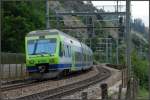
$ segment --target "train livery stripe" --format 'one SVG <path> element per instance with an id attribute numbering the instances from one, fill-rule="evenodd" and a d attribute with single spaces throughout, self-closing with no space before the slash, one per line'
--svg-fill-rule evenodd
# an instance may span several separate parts
<path id="1" fill-rule="evenodd" d="M 71 64 L 50 64 L 49 66 L 49 70 L 53 70 L 54 68 L 54 70 L 65 69 L 69 68 L 73 65 Z M 37 66 L 32 66 L 28 67 L 27 65 L 27 71 L 30 72 L 38 72 L 39 70 Z M 75 64 L 76 67 L 86 66 L 85 65 L 81 64 Z"/>

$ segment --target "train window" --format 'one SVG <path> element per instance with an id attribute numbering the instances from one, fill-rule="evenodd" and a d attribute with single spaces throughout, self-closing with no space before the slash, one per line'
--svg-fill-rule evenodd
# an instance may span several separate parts
<path id="1" fill-rule="evenodd" d="M 84 53 L 84 62 L 86 59 L 86 55 Z"/>
<path id="2" fill-rule="evenodd" d="M 80 60 L 79 53 L 78 51 L 77 53 L 77 61 L 79 61 Z"/>
<path id="3" fill-rule="evenodd" d="M 69 57 L 71 57 L 71 53 L 70 46 L 68 46 L 69 53 Z"/>
<path id="4" fill-rule="evenodd" d="M 78 53 L 76 51 L 76 61 L 78 61 Z"/>
<path id="5" fill-rule="evenodd" d="M 81 53 L 80 52 L 78 53 L 79 61 L 81 61 Z"/>
<path id="6" fill-rule="evenodd" d="M 64 56 L 63 55 L 62 47 L 62 43 L 60 41 L 59 52 L 60 57 Z"/>
<path id="7" fill-rule="evenodd" d="M 70 58 L 72 56 L 71 45 L 70 47 Z"/>
<path id="8" fill-rule="evenodd" d="M 91 54 L 90 56 L 90 62 L 91 60 Z"/>
<path id="9" fill-rule="evenodd" d="M 67 49 L 65 44 L 64 46 L 65 52 L 64 56 L 65 55 L 66 58 L 67 56 Z"/>
<path id="10" fill-rule="evenodd" d="M 71 47 L 70 45 L 70 47 L 70 58 L 72 54 Z"/>
<path id="11" fill-rule="evenodd" d="M 86 54 L 84 50 L 84 59 L 86 62 Z"/>
<path id="12" fill-rule="evenodd" d="M 80 58 L 81 54 L 80 52 L 75 52 L 75 60 L 77 61 L 81 61 L 81 56 Z"/>
<path id="13" fill-rule="evenodd" d="M 69 57 L 69 49 L 67 44 L 67 57 Z"/>
<path id="14" fill-rule="evenodd" d="M 70 46 L 68 46 L 68 57 L 70 57 Z"/>
<path id="15" fill-rule="evenodd" d="M 65 56 L 65 45 L 63 43 L 63 56 Z"/>
<path id="16" fill-rule="evenodd" d="M 68 57 L 68 50 L 67 45 L 64 45 L 65 49 L 65 57 Z"/>
<path id="17" fill-rule="evenodd" d="M 69 55 L 68 50 L 68 46 L 66 44 L 66 52 L 67 56 L 66 54 L 67 58 Z"/>
<path id="18" fill-rule="evenodd" d="M 89 55 L 87 55 L 87 61 L 89 61 Z"/>
<path id="19" fill-rule="evenodd" d="M 88 54 L 87 53 L 87 63 L 89 60 Z"/>
<path id="20" fill-rule="evenodd" d="M 65 55 L 65 45 L 63 45 L 64 49 L 63 54 L 64 57 Z"/>
<path id="21" fill-rule="evenodd" d="M 82 54 L 81 51 L 79 57 L 80 55 L 80 61 L 82 61 Z"/>
<path id="22" fill-rule="evenodd" d="M 67 44 L 67 52 L 69 58 L 69 48 Z"/>
<path id="23" fill-rule="evenodd" d="M 68 57 L 71 57 L 70 48 L 70 46 L 67 46 L 68 50 Z"/>

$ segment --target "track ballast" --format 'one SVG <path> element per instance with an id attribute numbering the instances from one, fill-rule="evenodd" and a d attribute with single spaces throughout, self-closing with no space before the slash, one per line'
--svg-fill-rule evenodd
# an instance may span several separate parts
<path id="1" fill-rule="evenodd" d="M 49 99 L 53 99 L 60 98 L 67 95 L 70 95 L 78 91 L 80 91 L 85 88 L 89 86 L 97 83 L 107 78 L 111 75 L 111 72 L 109 70 L 99 66 L 96 66 L 99 72 L 96 76 L 90 78 L 74 83 L 67 85 L 57 88 L 49 90 L 35 94 L 27 95 L 29 96 L 19 97 L 15 99 L 20 100 L 36 100 Z"/>

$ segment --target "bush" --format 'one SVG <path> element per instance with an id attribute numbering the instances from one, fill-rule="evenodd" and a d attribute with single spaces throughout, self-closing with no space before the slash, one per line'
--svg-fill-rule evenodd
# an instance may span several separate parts
<path id="1" fill-rule="evenodd" d="M 135 51 L 133 52 L 132 53 L 132 65 L 133 71 L 137 78 L 140 79 L 140 85 L 145 88 L 148 88 L 148 61 L 144 59 L 140 59 L 137 55 L 137 52 Z"/>

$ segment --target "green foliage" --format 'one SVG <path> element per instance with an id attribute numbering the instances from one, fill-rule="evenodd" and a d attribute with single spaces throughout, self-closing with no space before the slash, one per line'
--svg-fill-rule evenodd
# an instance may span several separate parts
<path id="1" fill-rule="evenodd" d="M 29 32 L 33 30 L 40 29 L 44 29 L 45 25 L 45 7 L 44 1 L 3 1 L 2 4 L 2 13 L 3 11 L 2 20 L 2 51 L 5 52 L 24 52 L 24 41 L 25 35 Z"/>
<path id="2" fill-rule="evenodd" d="M 147 100 L 148 98 L 149 91 L 142 87 L 140 87 L 138 94 L 138 99 L 141 100 Z"/>
<path id="3" fill-rule="evenodd" d="M 95 26 L 98 28 L 95 28 L 95 35 L 97 35 L 99 37 L 104 37 L 105 35 L 105 34 L 104 30 L 100 30 L 103 28 L 101 27 L 106 25 L 102 22 L 103 23 L 97 22 L 96 21 Z"/>
<path id="4" fill-rule="evenodd" d="M 148 88 L 148 61 L 143 59 L 140 59 L 137 55 L 137 53 L 134 49 L 134 52 L 132 52 L 132 64 L 134 73 L 139 80 L 140 78 L 140 85 L 145 88 Z"/>

